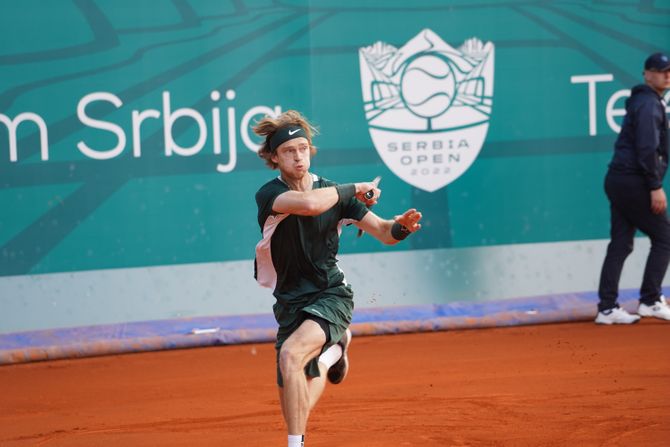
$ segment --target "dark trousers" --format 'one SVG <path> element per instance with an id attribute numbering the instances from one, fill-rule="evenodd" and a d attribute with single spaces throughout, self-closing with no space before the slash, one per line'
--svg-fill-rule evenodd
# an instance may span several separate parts
<path id="1" fill-rule="evenodd" d="M 651 239 L 651 247 L 647 260 L 640 292 L 640 303 L 652 304 L 660 299 L 662 282 L 670 260 L 670 222 L 666 213 L 652 214 L 650 193 L 642 177 L 633 175 L 620 175 L 608 173 L 605 180 L 605 190 L 610 202 L 611 218 L 611 238 L 602 268 L 599 286 L 599 311 L 606 310 L 617 306 L 620 276 L 626 259 L 632 251 L 635 232 L 638 228 Z"/>

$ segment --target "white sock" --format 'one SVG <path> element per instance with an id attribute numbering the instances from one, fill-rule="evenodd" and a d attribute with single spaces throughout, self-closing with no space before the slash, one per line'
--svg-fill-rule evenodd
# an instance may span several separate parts
<path id="1" fill-rule="evenodd" d="M 288 447 L 304 447 L 304 435 L 288 435 Z"/>
<path id="2" fill-rule="evenodd" d="M 327 369 L 334 365 L 341 357 L 343 353 L 341 346 L 339 344 L 335 344 L 330 347 L 324 352 L 320 355 L 318 361 L 326 366 Z"/>

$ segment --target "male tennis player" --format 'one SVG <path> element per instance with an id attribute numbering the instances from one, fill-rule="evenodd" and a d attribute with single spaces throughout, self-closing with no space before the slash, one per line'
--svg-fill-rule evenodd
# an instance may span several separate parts
<path id="1" fill-rule="evenodd" d="M 336 261 L 342 223 L 351 223 L 386 244 L 395 244 L 420 228 L 421 213 L 412 208 L 391 220 L 383 220 L 368 209 L 377 202 L 381 192 L 375 182 L 337 184 L 310 172 L 311 157 L 317 152 L 311 141 L 316 129 L 297 111 L 287 111 L 276 118 L 264 117 L 253 129 L 256 134 L 266 138 L 258 153 L 270 168 L 279 170 L 279 176 L 262 186 L 255 195 L 258 208 L 258 220 L 263 237 L 256 247 L 255 276 L 260 285 L 273 289 L 276 300 L 273 309 L 279 326 L 277 336 L 277 379 L 282 412 L 288 428 L 288 447 L 303 447 L 308 416 L 324 390 L 326 375 L 331 383 L 339 383 L 346 377 L 348 370 L 347 350 L 351 339 L 350 325 L 353 311 L 353 293 Z"/>

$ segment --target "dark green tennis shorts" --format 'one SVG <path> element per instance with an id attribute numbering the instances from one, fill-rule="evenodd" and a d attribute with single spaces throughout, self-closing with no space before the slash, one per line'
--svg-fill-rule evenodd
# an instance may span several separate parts
<path id="1" fill-rule="evenodd" d="M 329 333 L 326 337 L 328 340 L 321 349 L 321 353 L 339 341 L 351 323 L 354 305 L 353 300 L 353 292 L 350 286 L 342 284 L 325 290 L 302 302 L 294 304 L 281 304 L 277 302 L 273 307 L 274 315 L 279 326 L 277 334 L 276 350 L 277 356 L 277 384 L 283 388 L 283 382 L 279 365 L 279 355 L 282 345 L 301 324 L 312 315 L 326 321 Z M 309 377 L 320 377 L 318 366 L 318 355 L 305 366 L 305 374 Z"/>

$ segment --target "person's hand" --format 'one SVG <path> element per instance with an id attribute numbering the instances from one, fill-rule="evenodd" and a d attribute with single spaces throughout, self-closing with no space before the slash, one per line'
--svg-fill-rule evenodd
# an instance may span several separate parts
<path id="1" fill-rule="evenodd" d="M 667 208 L 667 200 L 666 195 L 662 187 L 651 191 L 651 211 L 655 214 L 660 214 L 665 212 Z"/>
<path id="2" fill-rule="evenodd" d="M 421 228 L 421 224 L 418 222 L 421 220 L 422 216 L 421 212 L 420 212 L 415 209 L 410 209 L 401 215 L 394 216 L 394 221 L 408 229 L 411 233 L 415 232 Z"/>
<path id="3" fill-rule="evenodd" d="M 378 187 L 378 181 L 369 182 L 356 183 L 356 198 L 363 203 L 368 207 L 376 204 L 381 194 L 381 191 Z M 371 198 L 367 198 L 371 195 L 367 194 L 371 191 L 373 193 Z"/>

